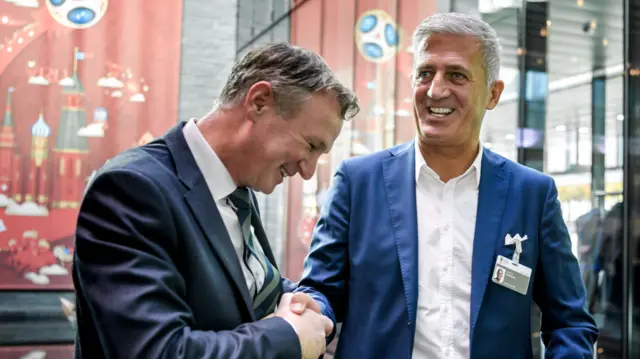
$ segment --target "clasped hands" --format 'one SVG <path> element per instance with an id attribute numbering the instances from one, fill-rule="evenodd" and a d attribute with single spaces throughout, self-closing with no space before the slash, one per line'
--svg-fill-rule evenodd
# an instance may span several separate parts
<path id="1" fill-rule="evenodd" d="M 327 317 L 321 314 L 321 309 L 319 305 L 312 297 L 305 293 L 284 293 L 275 312 L 264 318 L 281 317 L 292 325 L 298 337 L 300 342 L 303 359 L 311 358 L 316 359 L 326 352 L 326 338 L 333 330 L 333 322 Z"/>

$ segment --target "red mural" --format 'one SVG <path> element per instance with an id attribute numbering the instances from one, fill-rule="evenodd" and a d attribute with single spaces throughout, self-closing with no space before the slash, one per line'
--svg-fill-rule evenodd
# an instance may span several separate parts
<path id="1" fill-rule="evenodd" d="M 91 175 L 110 158 L 128 148 L 145 143 L 161 135 L 177 121 L 182 1 L 168 1 L 158 8 L 156 0 L 141 0 L 133 2 L 125 0 L 13 0 L 0 2 L 0 40 L 0 74 L 0 140 L 0 289 L 72 289 L 70 273 L 76 219 L 84 190 Z"/>

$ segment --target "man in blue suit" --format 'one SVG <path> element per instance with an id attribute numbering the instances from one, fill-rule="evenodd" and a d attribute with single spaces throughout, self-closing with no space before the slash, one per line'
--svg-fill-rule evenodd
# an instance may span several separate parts
<path id="1" fill-rule="evenodd" d="M 558 201 L 556 187 L 552 178 L 506 159 L 481 146 L 479 136 L 483 115 L 497 105 L 505 84 L 498 79 L 500 48 L 495 31 L 482 20 L 450 12 L 427 17 L 413 34 L 414 62 L 413 89 L 414 114 L 418 131 L 416 141 L 369 155 L 349 159 L 340 164 L 316 227 L 298 291 L 308 293 L 319 302 L 323 313 L 342 326 L 335 358 L 392 358 L 519 359 L 532 357 L 530 315 L 534 301 L 542 310 L 542 336 L 548 358 L 591 358 L 598 331 L 591 316 L 585 311 L 585 292 Z"/>
<path id="2" fill-rule="evenodd" d="M 185 359 L 189 358 L 262 359 L 317 358 L 325 351 L 326 337 L 334 326 L 310 297 L 302 293 L 293 295 L 293 284 L 281 277 L 261 222 L 253 190 L 269 193 L 286 177 L 298 174 L 307 179 L 313 175 L 319 156 L 330 149 L 341 129 L 343 120 L 358 110 L 356 96 L 337 81 L 322 58 L 316 54 L 285 44 L 274 44 L 250 52 L 234 66 L 220 97 L 219 105 L 203 118 L 180 123 L 160 139 L 123 153 L 110 160 L 94 177 L 82 203 L 77 224 L 73 277 L 77 295 L 77 322 L 76 359 Z"/>

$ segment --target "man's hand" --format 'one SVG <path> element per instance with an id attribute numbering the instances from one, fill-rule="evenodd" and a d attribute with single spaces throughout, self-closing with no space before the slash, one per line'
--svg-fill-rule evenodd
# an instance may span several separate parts
<path id="1" fill-rule="evenodd" d="M 273 316 L 281 317 L 291 324 L 299 338 L 303 359 L 316 359 L 326 352 L 326 336 L 332 332 L 333 328 L 333 324 L 330 319 L 320 314 L 320 307 L 311 297 L 303 293 L 285 293 L 282 297 L 276 311 Z"/>
<path id="2" fill-rule="evenodd" d="M 322 314 L 321 309 L 319 305 L 311 296 L 306 293 L 293 293 L 290 300 L 289 305 L 291 311 L 296 314 L 301 315 L 304 313 L 305 309 L 309 309 L 319 314 Z M 329 332 L 327 335 L 331 333 Z"/>
<path id="3" fill-rule="evenodd" d="M 289 305 L 289 309 L 295 314 L 302 315 L 307 308 L 319 314 L 322 314 L 321 309 L 318 303 L 309 295 L 305 293 L 293 293 L 293 296 L 289 293 L 285 293 L 282 298 L 277 308 L 280 308 L 284 301 L 285 297 L 291 297 L 288 301 Z M 264 319 L 270 318 L 276 315 L 274 313 L 267 315 Z M 327 335 L 331 334 L 329 332 Z"/>

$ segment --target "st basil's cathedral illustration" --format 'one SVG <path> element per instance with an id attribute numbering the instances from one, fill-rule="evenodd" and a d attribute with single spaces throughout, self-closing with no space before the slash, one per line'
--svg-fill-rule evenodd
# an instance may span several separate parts
<path id="1" fill-rule="evenodd" d="M 12 101 L 16 94 L 13 88 L 9 88 L 0 135 L 0 208 L 4 207 L 4 232 L 0 236 L 0 260 L 4 255 L 5 261 L 13 270 L 24 274 L 24 278 L 36 284 L 54 284 L 55 277 L 68 275 L 73 251 L 73 240 L 68 233 L 56 233 L 74 225 L 86 183 L 87 171 L 86 160 L 89 150 L 87 138 L 77 133 L 87 125 L 83 100 L 85 91 L 78 75 L 76 53 L 73 73 L 62 90 L 64 104 L 60 113 L 55 144 L 49 152 L 52 130 L 41 112 L 31 126 L 30 153 L 20 153 L 15 130 L 15 123 L 24 119 L 16 119 L 12 112 Z"/>
<path id="2" fill-rule="evenodd" d="M 115 155 L 129 148 L 150 142 L 176 124 L 179 100 L 182 2 L 172 2 L 158 9 L 155 1 L 147 0 L 136 3 L 144 16 L 130 16 L 130 2 L 122 0 L 77 0 L 73 1 L 33 0 L 0 1 L 0 157 L 0 290 L 55 290 L 68 291 L 73 289 L 70 270 L 78 212 L 88 183 L 98 168 Z M 161 84 L 161 91 L 152 90 Z"/>

